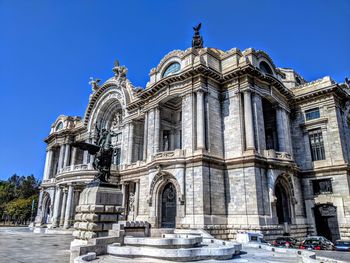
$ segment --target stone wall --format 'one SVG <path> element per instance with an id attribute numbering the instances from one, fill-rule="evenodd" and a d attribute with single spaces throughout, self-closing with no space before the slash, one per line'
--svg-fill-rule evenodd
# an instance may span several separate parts
<path id="1" fill-rule="evenodd" d="M 229 90 L 224 93 L 224 99 L 222 102 L 222 110 L 223 126 L 224 150 L 225 158 L 232 158 L 241 156 L 244 148 L 243 139 L 243 135 L 242 112 L 240 103 L 240 93 L 235 93 L 234 90 Z"/>

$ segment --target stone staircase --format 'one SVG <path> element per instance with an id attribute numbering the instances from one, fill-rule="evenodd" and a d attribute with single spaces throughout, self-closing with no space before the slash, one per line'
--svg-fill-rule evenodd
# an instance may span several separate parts
<path id="1" fill-rule="evenodd" d="M 107 254 L 122 257 L 145 257 L 182 262 L 207 259 L 229 259 L 240 253 L 241 245 L 237 243 L 220 240 L 214 238 L 203 230 L 187 230 L 175 229 L 171 230 L 167 229 L 164 232 L 160 229 L 150 231 L 148 222 L 121 222 L 113 225 L 110 235 L 115 236 L 122 237 L 123 242 L 111 244 L 107 246 Z M 150 236 L 151 233 L 157 236 Z"/>

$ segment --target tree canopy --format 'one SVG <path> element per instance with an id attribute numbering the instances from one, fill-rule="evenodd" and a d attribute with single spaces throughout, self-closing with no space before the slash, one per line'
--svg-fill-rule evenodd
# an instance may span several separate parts
<path id="1" fill-rule="evenodd" d="M 36 210 L 38 198 L 40 181 L 33 176 L 35 175 L 23 176 L 19 176 L 15 174 L 5 181 L 0 181 L 0 220 L 11 220 L 17 222 L 25 222 L 29 220 L 31 216 L 32 208 L 32 204 L 34 204 L 34 210 Z"/>

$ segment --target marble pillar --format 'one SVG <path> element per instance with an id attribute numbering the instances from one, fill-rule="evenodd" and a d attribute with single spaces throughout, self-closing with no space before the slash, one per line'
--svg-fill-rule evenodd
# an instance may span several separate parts
<path id="1" fill-rule="evenodd" d="M 145 112 L 144 129 L 144 134 L 143 151 L 143 160 L 146 160 L 147 158 L 147 144 L 148 128 L 148 112 Z"/>
<path id="2" fill-rule="evenodd" d="M 139 200 L 140 194 L 139 196 L 140 181 L 138 180 L 135 184 L 135 204 L 134 217 L 136 221 L 136 217 L 138 216 L 139 204 Z"/>
<path id="3" fill-rule="evenodd" d="M 70 164 L 72 167 L 73 168 L 75 164 L 76 159 L 77 149 L 78 148 L 74 147 L 72 148 L 72 152 Z"/>
<path id="4" fill-rule="evenodd" d="M 64 156 L 65 149 L 65 145 L 61 145 L 60 148 L 59 154 L 58 167 L 58 171 L 57 173 L 59 173 L 59 171 L 63 168 Z"/>
<path id="5" fill-rule="evenodd" d="M 204 91 L 202 90 L 198 90 L 196 94 L 197 94 L 197 149 L 204 149 L 205 147 L 205 124 L 204 105 Z"/>
<path id="6" fill-rule="evenodd" d="M 66 229 L 67 229 L 71 226 L 72 220 L 71 215 L 71 211 L 73 200 L 73 191 L 74 189 L 72 185 L 69 185 L 68 190 L 68 194 L 66 203 L 65 216 L 63 228 Z"/>
<path id="7" fill-rule="evenodd" d="M 125 198 L 126 200 L 125 195 L 125 184 L 123 181 L 122 186 L 122 190 L 121 188 L 122 192 L 122 196 L 123 194 L 122 199 L 122 207 L 125 207 Z"/>
<path id="8" fill-rule="evenodd" d="M 61 189 L 60 187 L 56 187 L 55 197 L 54 202 L 53 214 L 52 221 L 52 226 L 53 228 L 58 227 L 59 223 L 60 202 L 61 198 Z"/>
<path id="9" fill-rule="evenodd" d="M 84 151 L 83 154 L 83 164 L 88 164 L 88 151 Z"/>
<path id="10" fill-rule="evenodd" d="M 71 210 L 71 216 L 72 220 L 74 219 L 76 211 L 76 207 L 79 205 L 79 201 L 81 189 L 77 188 L 74 188 L 74 189 L 73 206 Z"/>
<path id="11" fill-rule="evenodd" d="M 128 146 L 128 163 L 131 164 L 133 160 L 133 149 L 134 133 L 134 125 L 131 121 L 131 123 L 129 123 L 129 129 Z"/>
<path id="12" fill-rule="evenodd" d="M 52 165 L 52 160 L 53 152 L 51 149 L 47 151 L 46 156 L 44 172 L 43 180 L 47 180 L 51 177 L 50 176 Z"/>
<path id="13" fill-rule="evenodd" d="M 170 146 L 169 150 L 171 150 L 171 151 L 175 149 L 175 132 L 176 131 L 172 130 L 170 132 Z"/>
<path id="14" fill-rule="evenodd" d="M 252 106 L 251 93 L 249 90 L 245 90 L 247 91 L 244 91 L 244 113 L 245 129 L 246 149 L 247 150 L 253 150 L 255 149 L 254 136 L 253 115 L 252 117 Z"/>
<path id="15" fill-rule="evenodd" d="M 65 146 L 65 151 L 64 158 L 63 167 L 67 167 L 69 165 L 70 157 L 70 146 L 71 145 L 67 144 Z"/>
<path id="16" fill-rule="evenodd" d="M 285 126 L 284 109 L 283 109 L 280 107 L 276 107 L 276 122 L 277 130 L 278 144 L 278 148 L 280 152 L 287 152 L 286 143 L 286 133 Z"/>
<path id="17" fill-rule="evenodd" d="M 154 110 L 155 115 L 155 119 L 154 142 L 154 149 L 153 153 L 156 153 L 160 151 L 160 111 L 158 107 L 157 106 Z"/>
<path id="18" fill-rule="evenodd" d="M 63 194 L 62 201 L 60 217 L 60 222 L 59 226 L 62 227 L 63 227 L 64 222 L 65 218 L 66 200 L 67 202 L 67 190 L 65 189 L 63 189 Z"/>

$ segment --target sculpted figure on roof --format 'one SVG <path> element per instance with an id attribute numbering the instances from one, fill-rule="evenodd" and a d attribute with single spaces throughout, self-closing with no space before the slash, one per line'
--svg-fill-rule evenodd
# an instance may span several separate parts
<path id="1" fill-rule="evenodd" d="M 200 22 L 197 26 L 193 27 L 194 31 L 194 35 L 192 41 L 192 47 L 196 49 L 199 48 L 203 48 L 203 40 L 202 35 L 201 37 L 199 31 L 201 28 L 201 24 Z"/>

